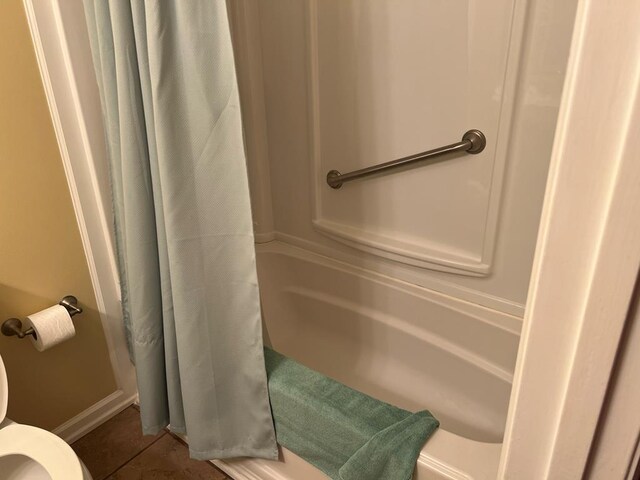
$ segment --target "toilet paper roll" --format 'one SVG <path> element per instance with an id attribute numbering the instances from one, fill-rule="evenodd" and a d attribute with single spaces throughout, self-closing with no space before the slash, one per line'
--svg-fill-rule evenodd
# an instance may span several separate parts
<path id="1" fill-rule="evenodd" d="M 60 305 L 56 305 L 43 310 L 28 316 L 25 323 L 27 329 L 31 327 L 35 330 L 36 338 L 31 337 L 31 341 L 38 351 L 44 351 L 62 342 L 71 338 L 75 335 L 75 329 L 69 313 L 66 308 Z"/>

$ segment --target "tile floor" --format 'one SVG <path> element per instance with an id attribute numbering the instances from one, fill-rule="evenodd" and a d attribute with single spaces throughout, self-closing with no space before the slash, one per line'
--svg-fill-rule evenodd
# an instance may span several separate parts
<path id="1" fill-rule="evenodd" d="M 132 406 L 75 442 L 72 447 L 88 468 L 95 480 L 154 480 L 158 479 L 185 480 L 226 480 L 230 478 L 210 463 L 190 459 L 186 445 L 180 440 L 169 433 L 164 431 L 155 436 L 142 436 L 138 409 Z"/>

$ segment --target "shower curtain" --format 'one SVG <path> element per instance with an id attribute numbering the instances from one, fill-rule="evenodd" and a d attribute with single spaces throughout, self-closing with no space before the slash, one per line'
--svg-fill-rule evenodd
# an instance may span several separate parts
<path id="1" fill-rule="evenodd" d="M 152 435 L 169 424 L 173 431 L 187 434 L 192 458 L 202 459 L 244 456 L 278 458 L 267 390 L 252 225 L 237 86 L 225 0 L 83 0 L 102 103 L 110 163 L 117 248 L 125 324 L 137 373 L 143 431 Z"/>

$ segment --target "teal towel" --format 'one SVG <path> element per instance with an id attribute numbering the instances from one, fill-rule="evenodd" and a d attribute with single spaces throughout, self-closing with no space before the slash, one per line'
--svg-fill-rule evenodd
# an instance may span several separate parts
<path id="1" fill-rule="evenodd" d="M 414 414 L 365 395 L 306 367 L 266 347 L 265 356 L 270 398 L 278 443 L 287 448 L 318 468 L 335 480 L 409 480 L 412 476 L 418 455 L 425 442 L 440 424 L 427 410 Z"/>

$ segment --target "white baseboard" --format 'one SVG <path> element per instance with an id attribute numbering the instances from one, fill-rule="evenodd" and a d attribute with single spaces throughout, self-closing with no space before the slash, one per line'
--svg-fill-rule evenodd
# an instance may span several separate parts
<path id="1" fill-rule="evenodd" d="M 90 407 L 53 430 L 53 433 L 60 437 L 68 443 L 72 443 L 111 418 L 135 402 L 138 394 L 128 395 L 122 390 L 117 390 L 111 394 Z"/>

